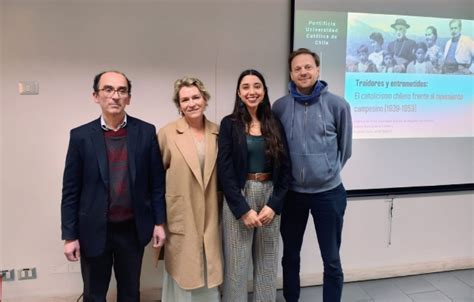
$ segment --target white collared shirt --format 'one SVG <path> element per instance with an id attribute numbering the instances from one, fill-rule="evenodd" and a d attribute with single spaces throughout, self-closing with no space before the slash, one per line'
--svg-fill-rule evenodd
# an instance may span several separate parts
<path id="1" fill-rule="evenodd" d="M 101 127 L 104 131 L 108 131 L 113 130 L 115 129 L 109 127 L 106 123 L 105 120 L 101 114 L 100 123 L 101 121 Z M 125 114 L 123 122 L 118 126 L 117 130 L 118 130 L 122 128 L 126 127 L 127 123 L 127 114 Z"/>

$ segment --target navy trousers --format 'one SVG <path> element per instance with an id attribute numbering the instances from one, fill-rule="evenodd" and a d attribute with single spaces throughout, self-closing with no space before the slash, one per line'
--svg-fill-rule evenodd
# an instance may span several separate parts
<path id="1" fill-rule="evenodd" d="M 106 302 L 106 297 L 111 277 L 113 267 L 117 283 L 117 302 L 140 302 L 140 277 L 144 247 L 140 246 L 136 232 L 135 223 L 132 221 L 121 223 L 108 223 L 106 247 L 104 253 L 97 257 L 89 257 L 81 256 L 81 271 L 84 284 L 83 302 Z"/>
<path id="2" fill-rule="evenodd" d="M 299 300 L 300 292 L 300 252 L 310 211 L 313 218 L 320 250 L 324 265 L 323 302 L 340 302 L 343 284 L 343 273 L 339 254 L 344 215 L 347 202 L 347 195 L 342 183 L 335 188 L 324 192 L 307 194 L 289 191 L 284 206 L 281 216 L 281 233 L 283 241 L 283 256 L 282 260 L 283 274 L 283 293 L 287 302 L 295 302 Z"/>

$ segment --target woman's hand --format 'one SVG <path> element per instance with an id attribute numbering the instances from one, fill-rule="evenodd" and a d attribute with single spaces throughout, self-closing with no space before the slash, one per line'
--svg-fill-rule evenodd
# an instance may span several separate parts
<path id="1" fill-rule="evenodd" d="M 262 208 L 262 209 L 258 215 L 258 218 L 262 225 L 268 225 L 272 222 L 275 215 L 275 213 L 273 209 L 266 205 Z"/>
<path id="2" fill-rule="evenodd" d="M 262 225 L 261 221 L 259 220 L 257 212 L 255 210 L 251 209 L 246 214 L 242 215 L 241 219 L 247 228 L 250 228 L 261 227 Z"/>

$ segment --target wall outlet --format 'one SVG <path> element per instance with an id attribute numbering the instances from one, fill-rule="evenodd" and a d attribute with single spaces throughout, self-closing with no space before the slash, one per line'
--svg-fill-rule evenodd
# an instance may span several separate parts
<path id="1" fill-rule="evenodd" d="M 25 280 L 36 279 L 37 277 L 37 273 L 36 268 L 26 268 L 18 270 L 18 280 Z"/>
<path id="2" fill-rule="evenodd" d="M 15 273 L 14 269 L 10 269 L 12 270 L 0 270 L 0 276 L 2 277 L 2 281 L 14 281 L 15 277 Z"/>
<path id="3" fill-rule="evenodd" d="M 21 81 L 18 83 L 19 93 L 21 95 L 38 95 L 39 93 L 39 82 L 37 81 Z"/>

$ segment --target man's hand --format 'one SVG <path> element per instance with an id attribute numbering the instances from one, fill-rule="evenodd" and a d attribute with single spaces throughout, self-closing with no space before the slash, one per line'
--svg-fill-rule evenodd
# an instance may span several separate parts
<path id="1" fill-rule="evenodd" d="M 266 205 L 265 205 L 259 213 L 258 215 L 258 219 L 262 222 L 263 225 L 268 225 L 272 222 L 275 215 L 275 213 L 273 209 Z"/>
<path id="2" fill-rule="evenodd" d="M 159 224 L 161 225 L 156 225 L 154 226 L 153 239 L 153 247 L 155 248 L 159 248 L 163 246 L 165 242 L 166 238 L 166 236 L 164 228 L 164 224 Z"/>
<path id="3" fill-rule="evenodd" d="M 77 240 L 65 240 L 64 247 L 64 253 L 68 261 L 78 261 L 80 258 L 80 249 L 79 240 L 75 239 Z"/>
<path id="4" fill-rule="evenodd" d="M 262 225 L 261 221 L 259 219 L 256 211 L 252 209 L 245 214 L 241 217 L 241 219 L 246 227 L 248 228 L 261 227 Z"/>

